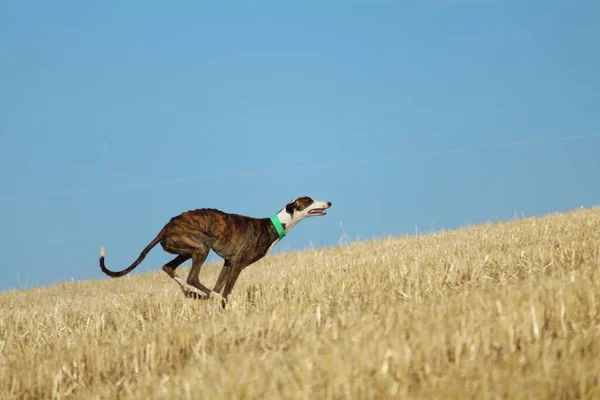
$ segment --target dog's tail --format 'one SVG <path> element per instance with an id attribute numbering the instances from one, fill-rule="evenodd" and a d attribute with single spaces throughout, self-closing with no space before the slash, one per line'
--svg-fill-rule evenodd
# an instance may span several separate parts
<path id="1" fill-rule="evenodd" d="M 123 276 L 127 274 L 137 267 L 143 260 L 153 247 L 161 241 L 163 232 L 161 231 L 153 241 L 144 248 L 140 255 L 134 263 L 124 270 L 115 272 L 110 270 L 106 268 L 104 261 L 105 257 L 105 250 L 103 246 L 101 246 L 101 253 L 99 261 L 101 270 L 106 274 L 112 277 L 119 277 Z"/>

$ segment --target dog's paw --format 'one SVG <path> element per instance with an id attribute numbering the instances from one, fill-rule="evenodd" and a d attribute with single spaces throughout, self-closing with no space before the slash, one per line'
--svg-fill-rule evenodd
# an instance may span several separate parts
<path id="1" fill-rule="evenodd" d="M 211 291 L 211 298 L 212 298 L 219 301 L 223 301 L 224 299 L 219 292 Z"/>
<path id="2" fill-rule="evenodd" d="M 187 298 L 189 298 L 197 300 L 208 300 L 209 298 L 207 295 L 188 290 L 189 291 L 185 291 L 184 293 Z"/>

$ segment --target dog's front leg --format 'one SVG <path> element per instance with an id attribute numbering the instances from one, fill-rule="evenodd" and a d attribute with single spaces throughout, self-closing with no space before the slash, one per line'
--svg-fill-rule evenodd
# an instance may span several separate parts
<path id="1" fill-rule="evenodd" d="M 232 290 L 241 272 L 246 265 L 232 265 L 228 274 L 227 279 L 224 290 L 222 294 L 222 307 L 225 308 L 228 300 L 228 297 Z"/>
<path id="2" fill-rule="evenodd" d="M 222 290 L 227 281 L 229 274 L 231 270 L 230 262 L 227 260 L 225 260 L 224 264 L 214 286 L 213 291 L 219 293 L 221 293 Z"/>

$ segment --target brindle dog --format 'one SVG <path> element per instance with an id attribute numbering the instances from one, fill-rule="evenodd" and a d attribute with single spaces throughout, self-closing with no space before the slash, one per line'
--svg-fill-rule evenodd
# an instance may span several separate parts
<path id="1" fill-rule="evenodd" d="M 159 243 L 166 252 L 178 255 L 162 267 L 168 275 L 179 283 L 185 294 L 191 297 L 207 298 L 211 295 L 221 295 L 223 308 L 242 270 L 265 256 L 295 224 L 308 217 L 325 215 L 327 209 L 331 206 L 331 202 L 313 200 L 309 197 L 302 197 L 292 200 L 276 215 L 284 231 L 279 234 L 273 218 L 256 218 L 235 214 L 231 214 L 209 208 L 199 209 L 185 212 L 173 218 L 167 223 L 156 237 L 141 253 L 137 260 L 130 266 L 122 271 L 114 272 L 107 269 L 104 264 L 105 252 L 101 246 L 100 266 L 103 272 L 112 277 L 120 277 L 126 275 L 138 266 L 153 247 Z M 200 283 L 199 276 L 201 268 L 211 249 L 225 261 L 212 291 Z M 192 258 L 192 266 L 186 281 L 178 277 L 175 271 L 177 267 Z M 199 295 L 196 288 L 204 294 Z"/>

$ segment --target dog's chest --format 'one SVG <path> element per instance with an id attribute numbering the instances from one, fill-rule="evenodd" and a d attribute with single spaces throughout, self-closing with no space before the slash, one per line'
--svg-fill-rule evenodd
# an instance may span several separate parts
<path id="1" fill-rule="evenodd" d="M 266 253 L 267 256 L 275 246 L 280 240 L 281 239 L 278 239 L 274 241 L 269 247 Z"/>

